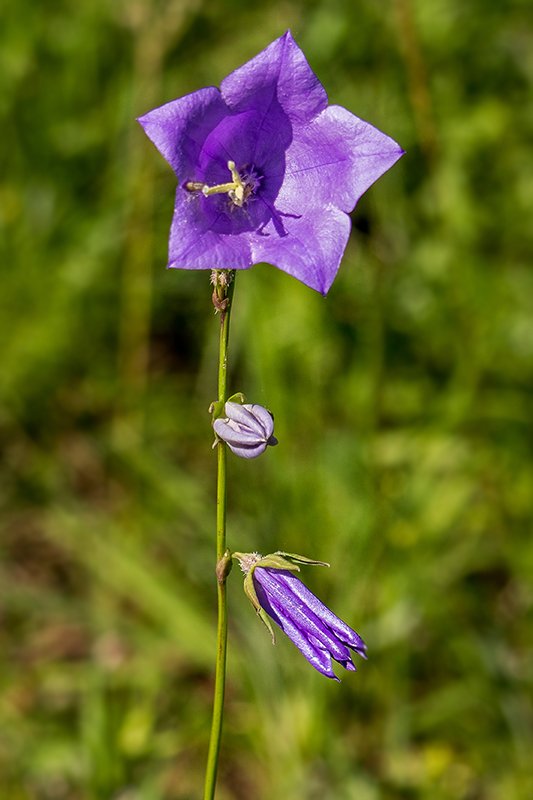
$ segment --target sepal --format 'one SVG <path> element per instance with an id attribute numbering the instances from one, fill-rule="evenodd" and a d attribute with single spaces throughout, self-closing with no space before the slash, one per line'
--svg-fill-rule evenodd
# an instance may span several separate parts
<path id="1" fill-rule="evenodd" d="M 210 405 L 208 411 L 212 415 L 214 420 L 225 416 L 225 401 L 221 400 L 213 401 Z M 242 405 L 246 403 L 246 398 L 244 394 L 239 392 L 230 397 L 227 402 L 233 402 Z"/>
<path id="2" fill-rule="evenodd" d="M 287 561 L 296 565 L 305 565 L 309 566 L 316 565 L 331 567 L 329 563 L 317 560 L 311 559 L 297 554 L 287 553 L 283 551 L 276 551 L 275 556 L 282 557 L 284 561 Z M 288 569 L 291 567 L 283 567 Z"/>
<path id="3" fill-rule="evenodd" d="M 261 606 L 258 599 L 252 575 L 253 575 L 253 567 L 246 575 L 244 582 L 244 591 L 254 608 L 256 612 L 271 635 L 272 643 L 275 644 L 275 634 L 272 625 L 268 616 Z"/>

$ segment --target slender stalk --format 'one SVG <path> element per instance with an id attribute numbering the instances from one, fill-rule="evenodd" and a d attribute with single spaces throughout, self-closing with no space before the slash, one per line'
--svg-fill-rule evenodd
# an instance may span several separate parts
<path id="1" fill-rule="evenodd" d="M 217 583 L 218 605 L 217 647 L 213 715 L 205 779 L 204 800 L 214 800 L 222 727 L 225 689 L 227 640 L 227 612 L 226 579 L 232 561 L 227 558 L 226 545 L 226 466 L 227 446 L 223 441 L 217 444 L 218 452 L 217 493 Z M 225 271 L 214 273 L 215 286 L 213 297 L 215 308 L 220 311 L 220 343 L 219 354 L 218 399 L 224 403 L 226 399 L 227 359 L 230 313 L 234 286 L 233 273 Z M 232 280 L 228 287 L 227 279 Z"/>

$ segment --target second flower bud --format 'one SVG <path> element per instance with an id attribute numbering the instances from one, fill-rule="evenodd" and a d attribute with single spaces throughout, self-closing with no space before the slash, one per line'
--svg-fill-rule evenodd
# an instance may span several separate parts
<path id="1" fill-rule="evenodd" d="M 218 438 L 226 442 L 235 455 L 245 458 L 254 458 L 262 454 L 268 445 L 275 446 L 279 441 L 273 436 L 274 424 L 273 415 L 265 408 L 256 404 L 242 404 L 229 400 L 225 403 L 224 410 L 225 416 L 220 416 L 214 420 L 213 427 Z"/>

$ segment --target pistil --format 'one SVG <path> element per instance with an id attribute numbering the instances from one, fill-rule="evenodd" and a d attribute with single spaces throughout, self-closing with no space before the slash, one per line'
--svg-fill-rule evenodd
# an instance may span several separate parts
<path id="1" fill-rule="evenodd" d="M 242 208 L 244 203 L 253 191 L 255 186 L 254 183 L 243 181 L 233 161 L 228 161 L 227 164 L 232 176 L 233 181 L 216 186 L 210 187 L 205 184 L 202 185 L 201 190 L 205 197 L 219 193 L 227 193 L 230 199 L 235 206 Z"/>

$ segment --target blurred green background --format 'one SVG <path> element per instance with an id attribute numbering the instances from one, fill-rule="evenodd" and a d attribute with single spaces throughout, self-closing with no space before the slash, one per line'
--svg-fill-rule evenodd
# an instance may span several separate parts
<path id="1" fill-rule="evenodd" d="M 394 137 L 408 154 L 363 197 L 353 214 L 353 233 L 339 275 L 326 299 L 268 265 L 238 274 L 230 348 L 230 388 L 272 408 L 280 445 L 252 463 L 229 456 L 229 546 L 239 550 L 288 550 L 331 562 L 332 569 L 305 569 L 304 581 L 365 638 L 371 658 L 337 684 L 319 675 L 281 634 L 275 647 L 245 598 L 238 569 L 231 574 L 229 679 L 218 800 L 531 800 L 533 793 L 532 607 L 533 603 L 533 221 L 533 30 L 529 0 L 284 0 L 253 4 L 244 0 L 6 0 L 0 12 L 1 213 L 0 367 L 0 798 L 6 800 L 192 800 L 201 796 L 212 701 L 215 627 L 214 546 L 215 458 L 207 408 L 215 397 L 218 319 L 213 316 L 207 273 L 165 270 L 175 176 L 133 119 L 165 101 L 219 81 L 290 28 L 331 98 Z"/>

